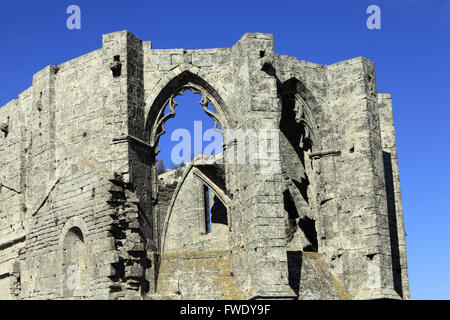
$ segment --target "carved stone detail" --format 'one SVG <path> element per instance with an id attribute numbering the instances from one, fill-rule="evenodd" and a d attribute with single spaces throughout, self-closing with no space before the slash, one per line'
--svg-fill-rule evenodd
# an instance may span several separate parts
<path id="1" fill-rule="evenodd" d="M 187 84 L 178 91 L 170 96 L 158 115 L 158 119 L 154 128 L 155 132 L 152 136 L 153 140 L 150 144 L 153 147 L 155 147 L 155 153 L 158 154 L 160 150 L 157 146 L 160 138 L 165 132 L 165 125 L 166 121 L 174 117 L 175 117 L 175 107 L 179 105 L 175 100 L 176 96 L 183 95 L 186 90 L 190 90 L 192 93 L 201 95 L 201 99 L 199 103 L 202 107 L 205 113 L 209 116 L 214 120 L 214 130 L 220 133 L 223 132 L 221 124 L 223 122 L 219 115 L 208 108 L 211 105 L 214 110 L 215 100 L 204 90 L 200 88 L 193 84 Z M 165 109 L 168 108 L 169 113 L 164 114 Z"/>

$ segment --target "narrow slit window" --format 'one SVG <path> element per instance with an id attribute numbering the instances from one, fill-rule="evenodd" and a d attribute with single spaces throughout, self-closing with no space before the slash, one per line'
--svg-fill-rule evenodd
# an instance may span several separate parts
<path id="1" fill-rule="evenodd" d="M 211 209 L 210 202 L 210 197 L 211 193 L 209 188 L 205 186 L 204 187 L 204 201 L 205 229 L 205 234 L 212 232 Z"/>

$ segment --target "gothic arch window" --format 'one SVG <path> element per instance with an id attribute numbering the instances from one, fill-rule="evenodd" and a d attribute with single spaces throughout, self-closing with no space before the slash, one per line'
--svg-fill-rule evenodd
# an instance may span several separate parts
<path id="1" fill-rule="evenodd" d="M 147 140 L 152 148 L 151 170 L 152 188 L 151 192 L 153 201 L 153 210 L 156 210 L 153 233 L 155 240 L 161 241 L 162 234 L 166 218 L 167 210 L 163 203 L 159 203 L 158 155 L 162 154 L 161 149 L 166 147 L 160 143 L 161 138 L 168 130 L 166 125 L 167 121 L 176 116 L 178 108 L 183 108 L 183 105 L 178 106 L 176 99 L 178 96 L 182 96 L 189 91 L 193 94 L 200 96 L 198 110 L 203 112 L 214 122 L 213 129 L 220 134 L 225 142 L 225 129 L 228 128 L 227 117 L 224 111 L 224 102 L 211 85 L 200 77 L 188 71 L 184 71 L 166 83 L 152 103 L 148 114 L 146 128 Z M 216 154 L 224 152 L 222 144 L 219 149 L 214 150 Z M 158 230 L 158 226 L 163 227 L 162 229 Z M 189 161 L 195 157 L 193 155 Z M 220 205 L 216 202 L 216 207 Z M 183 164 L 187 164 L 185 160 Z M 161 249 L 161 242 L 159 246 Z"/>
<path id="2" fill-rule="evenodd" d="M 153 101 L 150 102 L 151 106 L 148 112 L 146 127 L 146 134 L 151 146 L 155 148 L 155 152 L 159 153 L 157 148 L 160 136 L 165 133 L 164 125 L 166 121 L 175 116 L 175 108 L 178 104 L 175 102 L 175 98 L 188 90 L 195 94 L 199 94 L 201 97 L 200 103 L 205 113 L 213 119 L 216 130 L 223 133 L 223 128 L 229 128 L 227 121 L 227 109 L 223 100 L 215 89 L 206 81 L 202 78 L 191 72 L 186 70 L 169 80 L 165 79 L 159 81 L 164 84 L 159 87 L 160 91 Z"/>
<path id="3" fill-rule="evenodd" d="M 179 88 L 178 90 L 171 94 L 165 103 L 163 108 L 160 109 L 153 127 L 150 139 L 150 145 L 155 147 L 155 154 L 159 153 L 158 143 L 162 135 L 166 133 L 165 124 L 169 119 L 174 118 L 176 114 L 175 109 L 179 104 L 175 101 L 175 97 L 182 95 L 187 91 L 191 91 L 193 94 L 197 94 L 201 96 L 201 100 L 199 102 L 204 111 L 214 122 L 214 129 L 218 132 L 223 134 L 223 130 L 224 116 L 217 112 L 216 105 L 219 105 L 212 96 L 205 90 L 199 86 L 193 83 L 187 83 Z"/>
<path id="4" fill-rule="evenodd" d="M 176 116 L 176 108 L 178 104 L 175 100 L 177 96 L 182 96 L 186 91 L 190 91 L 194 94 L 201 96 L 199 104 L 203 110 L 214 122 L 214 130 L 222 134 L 225 142 L 225 129 L 229 127 L 227 122 L 227 118 L 223 108 L 224 102 L 213 88 L 205 81 L 201 78 L 186 70 L 167 83 L 155 99 L 149 111 L 146 127 L 147 138 L 151 147 L 153 148 L 152 165 L 152 175 L 153 179 L 152 186 L 152 194 L 156 196 L 157 192 L 158 161 L 157 157 L 161 150 L 159 144 L 161 136 L 166 133 L 166 124 L 168 120 Z"/>

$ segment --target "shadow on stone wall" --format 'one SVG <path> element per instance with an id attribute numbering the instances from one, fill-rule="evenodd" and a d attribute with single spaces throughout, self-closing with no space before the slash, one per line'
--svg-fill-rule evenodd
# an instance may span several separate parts
<path id="1" fill-rule="evenodd" d="M 400 254 L 398 234 L 396 211 L 393 175 L 391 153 L 383 151 L 383 159 L 385 176 L 385 180 L 387 199 L 387 204 L 391 245 L 392 267 L 394 286 L 394 290 L 403 298 L 402 282 L 402 278 L 400 260 Z"/>

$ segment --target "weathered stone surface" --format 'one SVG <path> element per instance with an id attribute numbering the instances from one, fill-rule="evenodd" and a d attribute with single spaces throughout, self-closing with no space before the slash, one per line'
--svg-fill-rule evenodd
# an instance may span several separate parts
<path id="1" fill-rule="evenodd" d="M 409 291 L 396 145 L 390 95 L 377 93 L 374 63 L 361 57 L 325 66 L 274 53 L 273 35 L 247 32 L 232 48 L 188 50 L 180 49 L 153 49 L 150 41 L 143 42 L 126 30 L 104 35 L 102 48 L 57 66 L 50 66 L 34 74 L 32 86 L 0 109 L 0 299 L 249 299 L 253 298 L 290 299 L 409 299 Z M 201 94 L 200 108 L 210 115 L 225 138 L 224 154 L 211 158 L 200 157 L 183 168 L 157 175 L 158 144 L 166 120 L 175 115 L 174 98 L 186 90 Z M 231 129 L 247 133 L 274 130 L 276 134 L 264 140 L 276 148 L 253 161 L 247 156 L 237 163 L 223 161 L 242 148 L 239 133 L 232 137 Z"/>

